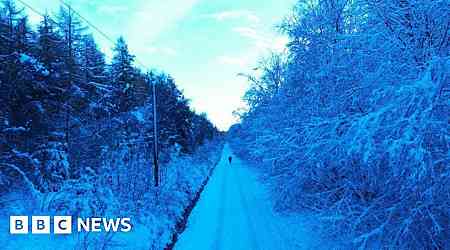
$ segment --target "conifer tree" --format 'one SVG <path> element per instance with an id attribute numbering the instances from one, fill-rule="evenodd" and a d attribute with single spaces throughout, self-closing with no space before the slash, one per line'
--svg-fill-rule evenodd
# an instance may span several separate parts
<path id="1" fill-rule="evenodd" d="M 130 93 L 132 88 L 134 87 L 133 84 L 136 79 L 136 71 L 133 65 L 135 57 L 129 53 L 128 46 L 122 36 L 117 41 L 116 45 L 114 49 L 114 54 L 111 65 L 111 73 L 115 89 L 115 96 L 117 96 L 117 110 L 120 112 L 124 112 L 130 109 L 131 105 L 130 98 Z"/>

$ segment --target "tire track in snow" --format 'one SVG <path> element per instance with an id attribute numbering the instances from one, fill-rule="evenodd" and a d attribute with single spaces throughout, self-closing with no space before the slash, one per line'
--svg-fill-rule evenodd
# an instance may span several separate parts
<path id="1" fill-rule="evenodd" d="M 218 210 L 217 221 L 218 221 L 215 235 L 216 237 L 213 242 L 211 249 L 218 250 L 220 250 L 222 247 L 223 232 L 224 228 L 225 209 L 227 198 L 227 174 L 223 172 L 222 176 L 222 180 L 220 192 L 222 197 L 221 197 L 220 201 L 219 212 Z M 221 169 L 219 170 L 223 171 L 225 170 Z"/>
<path id="2" fill-rule="evenodd" d="M 323 247 L 317 236 L 319 236 L 311 226 L 309 222 L 305 224 L 301 219 L 304 215 L 297 215 L 293 217 L 280 216 L 273 210 L 271 198 L 268 191 L 257 177 L 256 173 L 250 169 L 234 155 L 228 145 L 226 145 L 220 162 L 193 212 L 190 216 L 188 226 L 175 247 L 178 250 L 265 250 L 334 249 L 330 247 Z M 232 156 L 234 160 L 231 167 L 228 162 L 228 156 Z"/>
<path id="3" fill-rule="evenodd" d="M 246 191 L 246 202 L 249 204 L 258 204 L 257 209 L 256 207 L 252 209 L 253 221 L 257 223 L 253 227 L 259 229 L 258 240 L 260 246 L 259 250 L 268 249 L 273 249 L 268 246 L 271 246 L 275 244 L 280 249 L 286 250 L 291 249 L 286 242 L 289 242 L 287 238 L 283 234 L 279 224 L 275 221 L 270 220 L 274 214 L 270 201 L 270 197 L 266 194 L 267 190 L 262 186 L 254 186 L 258 181 L 257 176 L 250 173 L 248 169 L 241 168 L 241 172 L 239 175 L 243 174 L 252 180 L 248 182 L 247 188 L 253 191 Z M 299 247 L 293 248 L 298 249 Z M 264 190 L 259 190 L 262 188 Z"/>
<path id="4" fill-rule="evenodd" d="M 249 212 L 249 208 L 247 200 L 243 191 L 240 174 L 237 172 L 241 169 L 232 169 L 234 170 L 235 178 L 238 187 L 241 204 L 244 210 L 243 212 L 244 212 L 246 219 L 248 230 L 248 235 L 252 246 L 252 250 L 259 250 L 258 242 L 256 238 L 256 235 L 253 221 Z"/>

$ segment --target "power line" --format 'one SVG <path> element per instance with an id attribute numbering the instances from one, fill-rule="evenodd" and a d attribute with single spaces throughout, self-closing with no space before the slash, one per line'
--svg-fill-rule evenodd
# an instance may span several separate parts
<path id="1" fill-rule="evenodd" d="M 154 120 L 153 124 L 154 128 L 154 137 L 153 135 L 154 141 L 153 160 L 154 166 L 153 170 L 155 185 L 158 188 L 160 180 L 159 175 L 160 175 L 158 159 L 158 139 L 157 122 L 156 118 L 157 114 L 156 103 L 156 83 L 152 84 L 153 89 L 152 94 L 153 92 L 153 110 Z M 89 26 L 96 31 L 114 46 L 115 45 L 115 41 L 93 23 L 83 16 L 77 11 L 72 8 L 71 5 L 67 4 L 64 0 L 60 0 L 61 4 L 69 9 L 69 11 L 74 13 Z M 17 0 L 21 3 L 35 13 L 45 18 L 48 15 L 45 15 L 23 0 Z M 135 62 L 146 70 L 146 66 L 142 63 L 135 57 Z M 149 72 L 147 69 L 147 80 L 150 80 L 148 73 Z"/>
<path id="2" fill-rule="evenodd" d="M 40 12 L 33 7 L 27 3 L 21 0 L 16 0 L 19 2 L 23 5 L 28 8 L 35 13 L 43 17 L 46 16 Z"/>
<path id="3" fill-rule="evenodd" d="M 97 32 L 104 38 L 114 46 L 116 45 L 115 39 L 113 39 L 98 27 L 92 22 L 90 21 L 82 15 L 70 5 L 63 0 L 60 0 L 60 3 L 64 6 L 68 8 L 87 24 L 89 26 L 94 30 Z M 16 0 L 19 2 L 27 8 L 29 9 L 36 14 L 44 18 L 47 16 L 48 18 L 48 15 L 46 15 L 39 11 L 31 5 L 23 0 Z M 147 68 L 140 60 L 135 57 L 135 62 L 144 69 L 147 70 Z M 57 24 L 57 22 L 53 21 L 50 17 L 49 19 L 50 21 L 56 24 Z"/>
<path id="4" fill-rule="evenodd" d="M 154 147 L 153 154 L 154 166 L 153 170 L 155 185 L 155 187 L 158 187 L 160 182 L 159 178 L 159 174 L 158 151 L 158 143 L 157 122 L 156 118 L 157 114 L 156 103 L 156 85 L 154 82 L 152 85 L 153 89 L 152 94 L 153 92 L 153 108 L 154 124 L 153 122 L 154 130 Z M 63 0 L 59 1 L 65 6 L 71 10 L 83 20 L 90 26 L 98 32 L 109 41 L 114 44 L 115 44 L 114 40 L 110 38 L 107 34 L 97 27 L 86 18 L 81 15 L 80 13 L 75 10 L 68 4 Z M 146 68 L 144 64 L 142 63 L 136 58 L 134 61 L 145 69 Z M 148 76 L 147 74 L 147 79 L 149 80 Z"/>
<path id="5" fill-rule="evenodd" d="M 80 18 L 88 25 L 96 31 L 114 46 L 115 46 L 115 41 L 93 23 L 79 13 L 79 12 L 75 10 L 68 4 L 63 0 L 60 0 L 61 4 L 68 8 Z M 24 6 L 29 9 L 36 14 L 50 21 L 57 25 L 59 24 L 51 18 L 46 14 L 44 14 L 35 8 L 30 4 L 26 2 L 23 0 L 16 0 L 19 2 Z M 144 69 L 148 68 L 140 61 L 136 57 L 135 62 Z M 145 92 L 139 89 L 138 93 L 141 94 L 145 94 Z"/>
<path id="6" fill-rule="evenodd" d="M 16 0 L 19 2 L 24 6 L 29 9 L 36 14 L 44 18 L 46 18 L 47 17 L 49 21 L 50 21 L 58 25 L 58 23 L 56 21 L 52 20 L 52 19 L 48 14 L 44 14 L 26 2 L 22 0 Z"/>
<path id="7" fill-rule="evenodd" d="M 84 21 L 92 28 L 98 32 L 101 35 L 109 41 L 114 44 L 116 44 L 115 43 L 114 39 L 110 38 L 106 33 L 101 30 L 95 25 L 89 21 L 89 20 L 85 18 L 77 11 L 70 5 L 65 2 L 66 1 L 60 0 L 61 4 L 65 6 L 71 10 L 71 11 L 77 15 Z"/>
<path id="8" fill-rule="evenodd" d="M 63 0 L 60 0 L 60 3 L 65 6 L 71 10 L 84 21 L 85 21 L 87 25 L 88 25 L 95 30 L 102 36 L 110 42 L 111 42 L 113 46 L 116 44 L 115 40 L 113 39 L 104 32 L 99 28 L 82 15 L 70 5 Z M 144 64 L 139 61 L 136 56 L 135 62 L 139 65 L 145 69 L 147 68 Z"/>
<path id="9" fill-rule="evenodd" d="M 39 11 L 35 8 L 29 4 L 25 2 L 22 0 L 16 0 L 19 2 L 24 6 L 29 9 L 36 14 L 44 18 L 47 18 L 47 20 L 57 25 L 59 24 L 56 21 L 52 20 L 52 18 L 50 16 Z"/>

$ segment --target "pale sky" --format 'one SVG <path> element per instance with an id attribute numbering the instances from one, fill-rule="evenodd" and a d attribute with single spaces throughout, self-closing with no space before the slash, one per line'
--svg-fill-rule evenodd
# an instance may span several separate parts
<path id="1" fill-rule="evenodd" d="M 127 0 L 71 0 L 72 7 L 114 39 L 124 36 L 132 53 L 136 55 L 139 61 L 152 68 L 164 71 L 174 77 L 178 85 L 184 92 L 185 96 L 191 100 L 192 107 L 198 112 L 206 112 L 209 118 L 222 130 L 226 130 L 237 121 L 231 112 L 244 105 L 241 99 L 248 86 L 246 79 L 237 75 L 239 73 L 252 73 L 252 69 L 256 67 L 259 59 L 273 50 L 279 51 L 284 49 L 287 39 L 278 33 L 276 27 L 292 8 L 295 0 Z M 59 0 L 22 0 L 42 12 L 55 13 L 59 6 Z M 111 54 L 111 43 L 91 29 L 103 52 Z M 32 22 L 36 22 L 40 18 L 28 11 Z"/>

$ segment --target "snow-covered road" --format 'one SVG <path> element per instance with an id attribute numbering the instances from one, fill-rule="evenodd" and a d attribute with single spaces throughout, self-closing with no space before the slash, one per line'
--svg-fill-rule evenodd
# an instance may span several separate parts
<path id="1" fill-rule="evenodd" d="M 180 236 L 175 246 L 176 250 L 201 250 L 205 249 L 212 250 L 260 250 L 264 249 L 273 250 L 279 249 L 283 250 L 294 249 L 315 249 L 319 247 L 314 231 L 308 222 L 300 216 L 282 216 L 273 212 L 272 203 L 266 188 L 258 181 L 254 172 L 243 164 L 231 151 L 230 147 L 226 145 L 219 163 L 201 196 L 200 200 L 190 215 L 186 229 Z M 228 156 L 233 156 L 232 164 L 228 163 Z"/>

